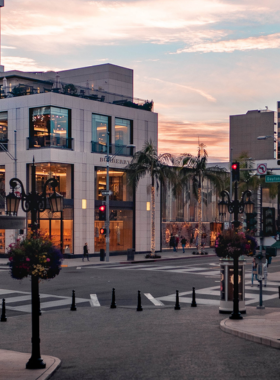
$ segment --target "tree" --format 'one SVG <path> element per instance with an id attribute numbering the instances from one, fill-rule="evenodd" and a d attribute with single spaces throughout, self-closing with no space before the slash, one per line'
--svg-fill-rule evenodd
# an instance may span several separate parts
<path id="1" fill-rule="evenodd" d="M 223 187 L 224 181 L 226 177 L 226 173 L 225 169 L 217 167 L 206 167 L 207 162 L 208 154 L 206 150 L 206 146 L 201 142 L 198 147 L 198 152 L 197 156 L 193 156 L 188 154 L 182 157 L 182 165 L 180 171 L 180 175 L 179 186 L 177 182 L 177 191 L 175 188 L 175 195 L 179 188 L 185 185 L 187 181 L 191 180 L 193 193 L 198 202 L 198 253 L 201 254 L 202 219 L 201 205 L 202 206 L 201 194 L 203 179 L 206 178 L 214 185 L 217 191 L 221 191 Z"/>
<path id="2" fill-rule="evenodd" d="M 132 186 L 136 188 L 141 178 L 149 175 L 151 179 L 151 250 L 151 256 L 155 257 L 155 186 L 158 190 L 160 184 L 164 186 L 167 180 L 173 176 L 171 167 L 173 159 L 171 154 L 165 153 L 158 156 L 157 149 L 151 140 L 145 143 L 142 149 L 134 154 L 132 161 L 126 168 L 128 171 L 127 175 L 128 177 L 128 183 Z"/>

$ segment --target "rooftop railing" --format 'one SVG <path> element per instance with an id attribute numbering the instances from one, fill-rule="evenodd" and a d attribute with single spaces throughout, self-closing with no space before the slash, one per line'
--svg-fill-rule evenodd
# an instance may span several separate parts
<path id="1" fill-rule="evenodd" d="M 144 100 L 137 98 L 122 95 L 108 92 L 100 89 L 93 89 L 72 84 L 68 84 L 60 82 L 58 83 L 54 81 L 27 81 L 23 79 L 24 83 L 20 83 L 16 85 L 7 84 L 7 86 L 1 85 L 0 94 L 1 99 L 14 97 L 31 95 L 50 92 L 58 93 L 62 94 L 106 103 L 149 111 L 153 111 L 153 101 Z"/>

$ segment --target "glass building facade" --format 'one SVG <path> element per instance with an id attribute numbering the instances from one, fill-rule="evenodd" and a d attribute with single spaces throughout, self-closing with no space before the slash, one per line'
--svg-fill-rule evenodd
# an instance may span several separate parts
<path id="1" fill-rule="evenodd" d="M 109 215 L 110 223 L 110 252 L 117 251 L 123 251 L 134 247 L 134 198 L 133 191 L 127 184 L 127 176 L 126 171 L 109 169 L 109 188 L 112 192 L 110 199 L 110 211 Z M 107 198 L 103 197 L 101 192 L 106 189 L 106 170 L 103 168 L 97 168 L 96 171 L 95 217 L 95 252 L 99 252 L 101 248 L 105 249 L 106 247 L 105 236 L 100 234 L 100 229 L 104 226 L 105 222 L 99 220 L 99 207 Z"/>
<path id="2" fill-rule="evenodd" d="M 40 232 L 51 238 L 55 245 L 62 249 L 62 253 L 73 253 L 73 221 L 74 217 L 73 200 L 73 165 L 58 163 L 38 163 L 36 166 L 36 188 L 38 193 L 42 193 L 44 185 L 49 178 L 55 178 L 58 182 L 58 187 L 54 190 L 64 196 L 64 208 L 62 213 L 52 213 L 49 207 L 43 212 L 39 213 L 39 218 Z M 29 165 L 29 188 L 31 188 L 31 165 Z M 52 193 L 53 189 L 50 185 L 47 189 L 47 195 Z"/>

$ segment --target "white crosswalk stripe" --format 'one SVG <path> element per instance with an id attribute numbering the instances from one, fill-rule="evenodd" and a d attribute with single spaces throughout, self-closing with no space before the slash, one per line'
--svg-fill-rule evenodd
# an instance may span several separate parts
<path id="1" fill-rule="evenodd" d="M 150 266 L 149 264 L 122 264 L 116 265 L 112 264 L 93 266 L 86 266 L 85 269 L 108 269 L 113 270 L 144 271 L 156 271 L 174 273 L 190 274 L 194 274 L 206 276 L 216 276 L 220 274 L 220 271 L 216 269 L 217 265 L 213 263 L 213 267 L 215 265 L 216 268 L 209 266 L 199 266 L 195 267 L 190 265 L 171 265 L 167 266 L 159 265 L 154 265 Z"/>
<path id="2" fill-rule="evenodd" d="M 220 286 L 215 286 L 201 289 L 196 289 L 196 301 L 198 305 L 220 305 Z M 259 303 L 259 287 L 256 286 L 252 288 L 251 286 L 251 282 L 247 281 L 245 284 L 245 305 L 255 304 Z M 274 287 L 279 285 L 279 283 L 267 281 L 267 287 L 263 287 L 263 301 L 274 299 L 279 297 L 278 291 L 278 287 Z M 192 291 L 185 292 L 179 292 L 180 303 L 186 303 L 190 304 L 192 301 Z M 170 302 L 174 303 L 176 299 L 176 293 L 170 295 L 161 297 L 157 297 L 157 300 L 164 302 Z M 202 298 L 199 296 L 207 296 L 207 298 Z"/>
<path id="3" fill-rule="evenodd" d="M 15 290 L 0 289 L 0 294 L 1 298 L 5 298 L 6 309 L 20 312 L 31 313 L 31 292 L 13 291 Z M 42 311 L 52 308 L 71 306 L 72 297 L 68 297 L 45 294 L 40 293 L 40 307 Z M 87 303 L 91 301 L 90 299 L 79 298 L 75 298 L 76 304 L 83 303 Z M 2 303 L 0 303 L 0 310 L 2 307 Z M 44 302 L 41 301 L 44 300 Z"/>
<path id="4" fill-rule="evenodd" d="M 92 307 L 99 306 L 100 306 L 100 303 L 99 302 L 96 294 L 90 294 L 90 299 L 91 297 L 90 303 Z"/>
<path id="5" fill-rule="evenodd" d="M 159 300 L 154 298 L 150 293 L 144 293 L 144 294 L 154 305 L 159 306 L 164 306 L 164 304 L 160 301 Z"/>

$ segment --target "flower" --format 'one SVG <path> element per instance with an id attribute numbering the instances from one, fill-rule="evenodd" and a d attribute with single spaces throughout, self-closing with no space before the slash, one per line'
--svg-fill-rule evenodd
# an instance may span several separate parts
<path id="1" fill-rule="evenodd" d="M 217 238 L 215 244 L 215 251 L 218 257 L 222 257 L 235 258 L 233 257 L 244 255 L 251 255 L 256 249 L 258 244 L 255 238 L 249 235 L 248 235 L 241 231 L 237 231 L 233 230 L 225 230 L 220 233 Z"/>
<path id="2" fill-rule="evenodd" d="M 17 279 L 21 279 L 30 275 L 37 276 L 42 279 L 49 279 L 58 275 L 61 269 L 61 263 L 63 258 L 61 253 L 53 244 L 50 240 L 39 235 L 29 235 L 24 240 L 18 241 L 9 247 L 8 251 L 9 259 L 9 264 L 11 271 L 11 276 Z"/>

